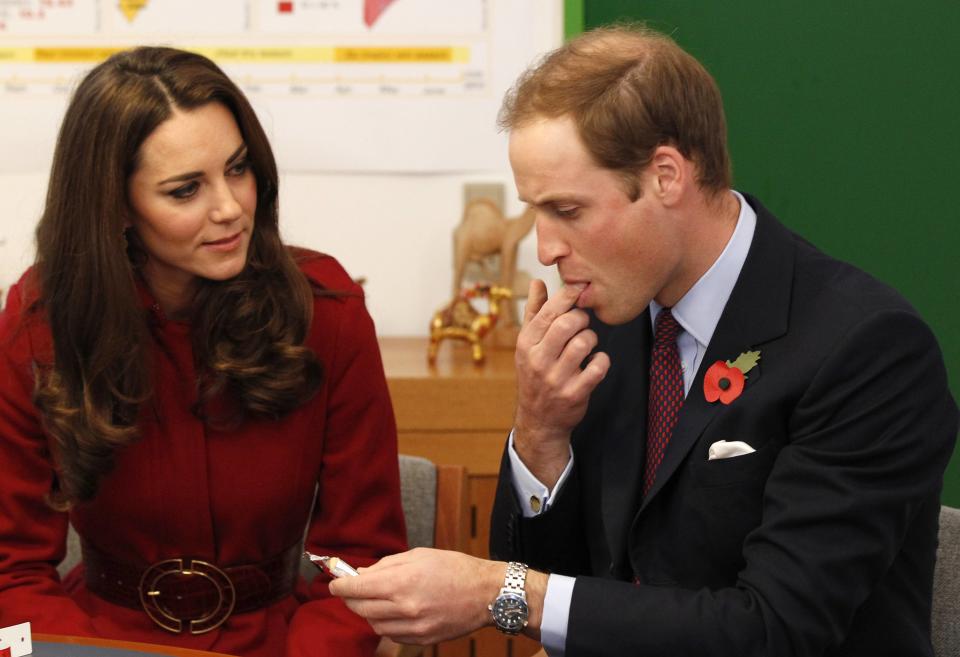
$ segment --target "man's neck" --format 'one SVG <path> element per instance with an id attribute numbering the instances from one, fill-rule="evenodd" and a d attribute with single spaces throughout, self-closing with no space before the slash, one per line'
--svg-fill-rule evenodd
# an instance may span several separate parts
<path id="1" fill-rule="evenodd" d="M 705 195 L 699 191 L 688 200 L 689 204 L 684 210 L 687 214 L 684 253 L 682 270 L 672 284 L 662 290 L 655 300 L 665 307 L 671 307 L 682 298 L 713 264 L 723 251 L 735 230 L 740 212 L 739 199 L 729 190 L 714 197 Z"/>

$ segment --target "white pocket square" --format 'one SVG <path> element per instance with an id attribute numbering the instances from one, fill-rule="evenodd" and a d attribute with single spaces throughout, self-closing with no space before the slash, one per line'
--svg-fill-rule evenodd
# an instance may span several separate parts
<path id="1" fill-rule="evenodd" d="M 730 458 L 744 455 L 755 452 L 755 449 L 745 442 L 720 440 L 711 445 L 708 452 L 708 460 L 713 460 Z"/>

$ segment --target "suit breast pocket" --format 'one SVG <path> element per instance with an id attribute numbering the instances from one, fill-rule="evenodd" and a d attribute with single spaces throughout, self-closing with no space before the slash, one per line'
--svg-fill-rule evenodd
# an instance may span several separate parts
<path id="1" fill-rule="evenodd" d="M 696 487 L 710 487 L 727 486 L 756 481 L 766 479 L 778 452 L 778 447 L 772 442 L 768 442 L 752 453 L 726 458 L 708 460 L 705 455 L 698 462 L 693 465 L 692 470 Z"/>

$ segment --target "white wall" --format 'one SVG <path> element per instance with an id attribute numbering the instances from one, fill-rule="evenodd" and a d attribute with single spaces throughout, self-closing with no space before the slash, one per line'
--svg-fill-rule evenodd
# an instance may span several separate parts
<path id="1" fill-rule="evenodd" d="M 463 184 L 471 182 L 504 183 L 507 213 L 512 216 L 521 212 L 506 156 L 506 136 L 495 133 L 494 116 L 490 116 L 490 138 L 500 140 L 503 153 L 502 167 L 494 171 L 428 175 L 395 175 L 315 174 L 284 171 L 281 175 L 280 216 L 285 241 L 325 252 L 337 257 L 353 277 L 366 277 L 367 304 L 381 335 L 426 335 L 432 313 L 449 300 L 452 275 L 452 232 L 462 214 Z M 46 184 L 45 173 L 0 174 L 0 288 L 6 289 L 33 260 L 33 229 L 42 210 Z M 545 12 L 542 23 L 529 26 L 529 35 L 541 53 L 559 45 L 562 32 L 562 8 L 560 0 L 542 1 L 554 8 Z M 533 275 L 545 278 L 552 290 L 557 284 L 556 274 L 540 266 L 536 260 L 535 239 L 532 233 L 521 243 L 518 266 Z M 17 154 L 3 153 L 0 157 L 15 158 Z M 430 148 L 428 135 L 422 147 Z"/>
<path id="2" fill-rule="evenodd" d="M 5 291 L 33 261 L 34 253 L 33 231 L 43 208 L 44 195 L 46 191 L 46 175 L 41 173 L 27 174 L 0 174 L 0 289 Z M 0 157 L 11 158 L 16 154 L 2 153 Z"/>
<path id="3" fill-rule="evenodd" d="M 513 216 L 521 211 L 507 162 L 497 175 L 376 176 L 284 174 L 281 181 L 281 213 L 285 241 L 321 250 L 337 257 L 351 275 L 366 277 L 367 304 L 381 335 L 426 335 L 433 312 L 449 300 L 452 277 L 452 233 L 462 214 L 462 189 L 465 182 L 501 182 L 505 185 L 507 213 Z M 535 239 L 532 232 L 520 245 L 519 267 L 535 275 L 555 280 L 556 274 L 543 268 L 536 260 Z"/>

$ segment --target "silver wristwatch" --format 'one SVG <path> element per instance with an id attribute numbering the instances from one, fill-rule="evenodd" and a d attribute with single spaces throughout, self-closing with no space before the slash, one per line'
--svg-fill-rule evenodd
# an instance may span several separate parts
<path id="1" fill-rule="evenodd" d="M 488 607 L 491 613 L 496 628 L 503 633 L 510 635 L 517 635 L 527 625 L 529 612 L 524 588 L 527 571 L 527 565 L 516 562 L 510 562 L 507 566 L 504 584 L 495 600 Z"/>

